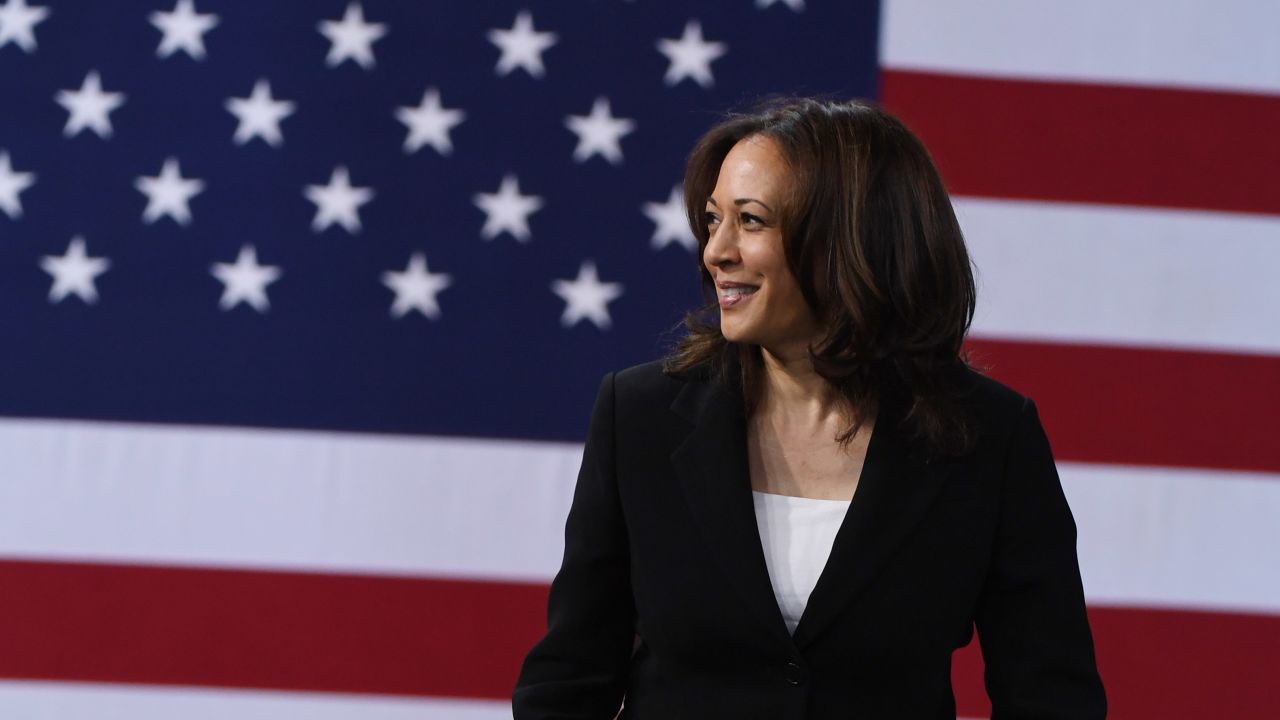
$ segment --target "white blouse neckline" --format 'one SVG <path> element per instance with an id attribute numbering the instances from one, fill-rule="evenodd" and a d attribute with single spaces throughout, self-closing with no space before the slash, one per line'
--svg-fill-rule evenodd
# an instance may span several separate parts
<path id="1" fill-rule="evenodd" d="M 789 496 L 752 490 L 755 514 L 768 572 L 778 606 L 789 631 L 794 633 L 809 598 L 826 564 L 839 529 L 848 513 L 852 500 L 834 500 Z"/>
<path id="2" fill-rule="evenodd" d="M 848 505 L 853 501 L 849 500 L 837 500 L 821 498 L 812 498 L 786 495 L 755 490 L 751 493 L 763 496 L 770 499 L 777 498 L 788 501 L 808 502 L 829 503 L 838 503 Z"/>

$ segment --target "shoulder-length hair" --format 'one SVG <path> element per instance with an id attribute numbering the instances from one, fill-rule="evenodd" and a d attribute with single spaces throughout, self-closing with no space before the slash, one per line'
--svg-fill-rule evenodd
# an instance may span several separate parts
<path id="1" fill-rule="evenodd" d="M 777 142 L 793 177 L 789 195 L 782 200 L 780 224 L 787 263 L 824 334 L 808 349 L 815 371 L 837 390 L 854 421 L 836 440 L 847 445 L 870 415 L 867 410 L 890 398 L 902 403 L 902 424 L 911 436 L 923 437 L 932 451 L 958 455 L 973 446 L 975 429 L 960 402 L 974 375 L 961 346 L 975 311 L 976 292 L 970 258 L 945 186 L 924 145 L 904 124 L 872 103 L 857 100 L 838 102 L 804 98 L 771 101 L 751 112 L 730 114 L 701 137 L 689 156 L 683 189 L 688 219 L 698 246 L 698 261 L 705 304 L 684 317 L 685 333 L 663 362 L 668 374 L 678 374 L 700 369 L 739 385 L 748 415 L 758 403 L 763 365 L 758 347 L 728 342 L 719 329 L 715 282 L 701 259 L 709 238 L 705 210 L 724 159 L 735 143 L 752 136 L 765 136 Z"/>

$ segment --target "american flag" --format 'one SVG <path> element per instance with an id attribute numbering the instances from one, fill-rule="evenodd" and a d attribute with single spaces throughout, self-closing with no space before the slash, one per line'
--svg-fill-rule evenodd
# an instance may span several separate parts
<path id="1" fill-rule="evenodd" d="M 0 718 L 504 718 L 520 659 L 545 629 L 546 587 L 555 571 L 593 393 L 602 374 L 664 353 L 683 312 L 699 303 L 694 249 L 678 196 L 684 157 L 696 137 L 726 110 L 775 93 L 877 98 L 923 136 L 948 182 L 979 273 L 979 310 L 969 347 L 991 374 L 1037 400 L 1079 528 L 1079 551 L 1099 660 L 1115 718 L 1275 717 L 1280 700 L 1280 453 L 1274 409 L 1280 397 L 1280 52 L 1276 2 L 805 0 L 491 2 L 144 0 L 108 3 L 2 0 L 0 15 L 0 711 Z M 956 655 L 954 676 L 962 715 L 987 714 L 976 642 Z"/>

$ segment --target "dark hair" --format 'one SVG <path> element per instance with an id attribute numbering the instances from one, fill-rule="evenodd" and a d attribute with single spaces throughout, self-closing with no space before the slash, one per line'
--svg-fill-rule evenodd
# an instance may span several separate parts
<path id="1" fill-rule="evenodd" d="M 858 100 L 839 102 L 802 98 L 770 101 L 751 112 L 730 114 L 701 137 L 689 157 L 684 185 L 685 203 L 691 228 L 698 241 L 698 265 L 706 304 L 684 316 L 685 333 L 663 363 L 670 375 L 706 368 L 720 378 L 736 374 L 748 414 L 756 407 L 763 368 L 758 346 L 730 343 L 719 330 L 715 284 L 701 258 L 709 237 L 704 211 L 724 158 L 738 141 L 760 135 L 776 141 L 794 177 L 790 197 L 784 198 L 780 224 L 788 267 L 825 334 L 808 350 L 816 372 L 837 389 L 855 421 L 836 440 L 847 445 L 867 419 L 867 409 L 891 396 L 904 402 L 902 421 L 911 435 L 925 438 L 932 451 L 958 455 L 972 447 L 975 431 L 960 402 L 972 377 L 968 358 L 962 355 L 962 342 L 973 318 L 976 296 L 971 262 L 945 186 L 922 143 L 901 122 L 872 103 Z"/>

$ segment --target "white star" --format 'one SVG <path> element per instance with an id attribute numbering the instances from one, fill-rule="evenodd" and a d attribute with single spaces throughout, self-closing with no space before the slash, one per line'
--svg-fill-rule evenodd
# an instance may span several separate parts
<path id="1" fill-rule="evenodd" d="M 557 42 L 558 36 L 553 32 L 537 32 L 534 28 L 531 13 L 526 10 L 518 13 L 511 29 L 491 29 L 488 34 L 488 39 L 502 51 L 495 69 L 498 75 L 505 76 L 518 67 L 523 69 L 533 78 L 541 78 L 545 72 L 541 54 Z"/>
<path id="2" fill-rule="evenodd" d="M 493 194 L 479 193 L 474 196 L 474 202 L 486 215 L 486 221 L 481 231 L 482 237 L 486 240 L 491 240 L 504 231 L 510 233 L 517 241 L 526 242 L 530 237 L 528 216 L 542 207 L 544 203 L 541 197 L 520 194 L 518 179 L 515 175 L 509 174 L 503 178 L 498 192 Z"/>
<path id="3" fill-rule="evenodd" d="M 155 11 L 149 15 L 149 21 L 165 35 L 157 49 L 157 57 L 166 58 L 178 50 L 184 51 L 194 60 L 202 60 L 206 54 L 202 36 L 218 24 L 219 18 L 214 14 L 196 14 L 192 0 L 177 0 L 174 10 L 170 12 Z"/>
<path id="4" fill-rule="evenodd" d="M 802 12 L 805 8 L 804 0 L 757 0 L 756 4 L 758 8 L 766 8 L 773 5 L 775 3 L 781 1 L 791 9 L 796 12 Z"/>
<path id="5" fill-rule="evenodd" d="M 148 203 L 142 217 L 143 223 L 150 224 L 166 214 L 181 225 L 188 225 L 191 221 L 191 213 L 188 204 L 191 198 L 204 190 L 204 181 L 197 179 L 183 179 L 180 173 L 179 163 L 176 158 L 170 157 L 165 160 L 159 176 L 152 177 L 140 176 L 135 180 L 135 188 L 148 196 Z"/>
<path id="6" fill-rule="evenodd" d="M 22 207 L 19 198 L 19 194 L 35 182 L 35 174 L 28 172 L 15 172 L 12 167 L 9 154 L 4 150 L 0 150 L 0 207 L 11 219 L 15 220 L 22 216 Z"/>
<path id="7" fill-rule="evenodd" d="M 237 117 L 239 123 L 233 138 L 234 143 L 241 146 L 255 137 L 260 137 L 274 148 L 284 142 L 279 125 L 281 121 L 295 111 L 295 102 L 284 100 L 273 100 L 269 82 L 265 79 L 258 79 L 249 98 L 228 98 L 225 103 L 226 109 Z"/>
<path id="8" fill-rule="evenodd" d="M 562 279 L 554 280 L 551 284 L 552 290 L 567 303 L 561 318 L 561 324 L 566 327 L 573 326 L 583 319 L 590 319 L 599 329 L 607 329 L 612 322 L 606 305 L 623 293 L 623 286 L 619 283 L 602 283 L 599 278 L 595 264 L 587 259 L 581 265 L 576 279 L 571 281 Z"/>
<path id="9" fill-rule="evenodd" d="M 45 7 L 31 7 L 26 5 L 24 0 L 9 0 L 0 9 L 0 49 L 12 41 L 28 54 L 34 52 L 37 46 L 34 34 L 34 26 L 45 19 L 51 12 Z"/>
<path id="10" fill-rule="evenodd" d="M 387 271 L 382 274 L 382 283 L 395 292 L 396 296 L 390 311 L 391 315 L 398 318 L 413 310 L 417 310 L 426 317 L 433 319 L 440 318 L 440 309 L 437 302 L 437 294 L 452 284 L 451 275 L 441 273 L 433 274 L 428 271 L 425 255 L 420 252 L 414 252 L 404 272 Z"/>
<path id="11" fill-rule="evenodd" d="M 352 59 L 365 69 L 371 68 L 376 64 L 371 45 L 387 33 L 387 25 L 383 23 L 366 23 L 363 16 L 362 6 L 357 2 L 352 2 L 347 6 L 342 21 L 327 20 L 319 22 L 318 29 L 332 44 L 325 63 L 330 67 L 335 67 L 347 59 Z"/>
<path id="12" fill-rule="evenodd" d="M 432 86 L 424 92 L 421 102 L 416 108 L 409 106 L 397 108 L 395 116 L 410 129 L 402 148 L 407 155 L 416 152 L 423 144 L 430 144 L 440 155 L 449 155 L 452 151 L 452 143 L 449 133 L 451 129 L 465 119 L 465 112 L 457 109 L 447 109 L 442 106 L 439 91 Z"/>
<path id="13" fill-rule="evenodd" d="M 690 231 L 682 189 L 678 184 L 671 191 L 667 200 L 663 203 L 651 202 L 644 203 L 643 213 L 656 224 L 651 243 L 654 250 L 659 250 L 674 242 L 695 253 L 697 249 L 697 243 Z"/>
<path id="14" fill-rule="evenodd" d="M 88 127 L 102 138 L 109 138 L 113 131 L 109 116 L 110 113 L 125 102 L 125 94 L 117 92 L 103 92 L 100 78 L 97 70 L 90 70 L 78 91 L 62 90 L 55 95 L 55 100 L 69 112 L 69 117 L 64 129 L 64 136 L 71 137 Z"/>
<path id="15" fill-rule="evenodd" d="M 84 238 L 78 235 L 72 238 L 65 254 L 61 256 L 44 256 L 40 264 L 41 268 L 55 278 L 48 297 L 51 304 L 61 302 L 68 294 L 76 294 L 84 303 L 92 304 L 96 302 L 98 297 L 95 284 L 95 277 L 110 268 L 110 261 L 105 258 L 92 258 L 87 256 Z"/>
<path id="16" fill-rule="evenodd" d="M 243 245 L 235 263 L 214 263 L 211 267 L 211 274 L 224 284 L 224 289 L 218 306 L 226 312 L 241 302 L 245 302 L 261 313 L 266 312 L 269 308 L 269 301 L 265 287 L 279 278 L 282 273 L 278 266 L 259 266 L 253 245 Z"/>
<path id="17" fill-rule="evenodd" d="M 358 214 L 359 206 L 371 201 L 376 193 L 370 187 L 355 187 L 351 186 L 347 167 L 339 165 L 332 172 L 328 185 L 307 185 L 303 194 L 318 207 L 312 225 L 313 231 L 320 232 L 336 222 L 352 234 L 360 232 L 361 224 Z"/>
<path id="18" fill-rule="evenodd" d="M 663 38 L 657 41 L 657 49 L 668 58 L 669 65 L 663 81 L 670 87 L 687 78 L 692 79 L 704 88 L 712 86 L 714 80 L 710 65 L 712 61 L 725 54 L 728 48 L 724 42 L 712 42 L 704 40 L 700 23 L 696 20 L 688 20 L 680 39 L 676 40 Z"/>
<path id="19" fill-rule="evenodd" d="M 578 136 L 578 144 L 572 157 L 579 162 L 583 162 L 597 153 L 613 164 L 620 164 L 623 159 L 620 143 L 621 138 L 635 129 L 635 122 L 629 119 L 612 117 L 609 100 L 602 96 L 594 102 L 590 116 L 567 116 L 565 122 L 566 126 Z"/>

